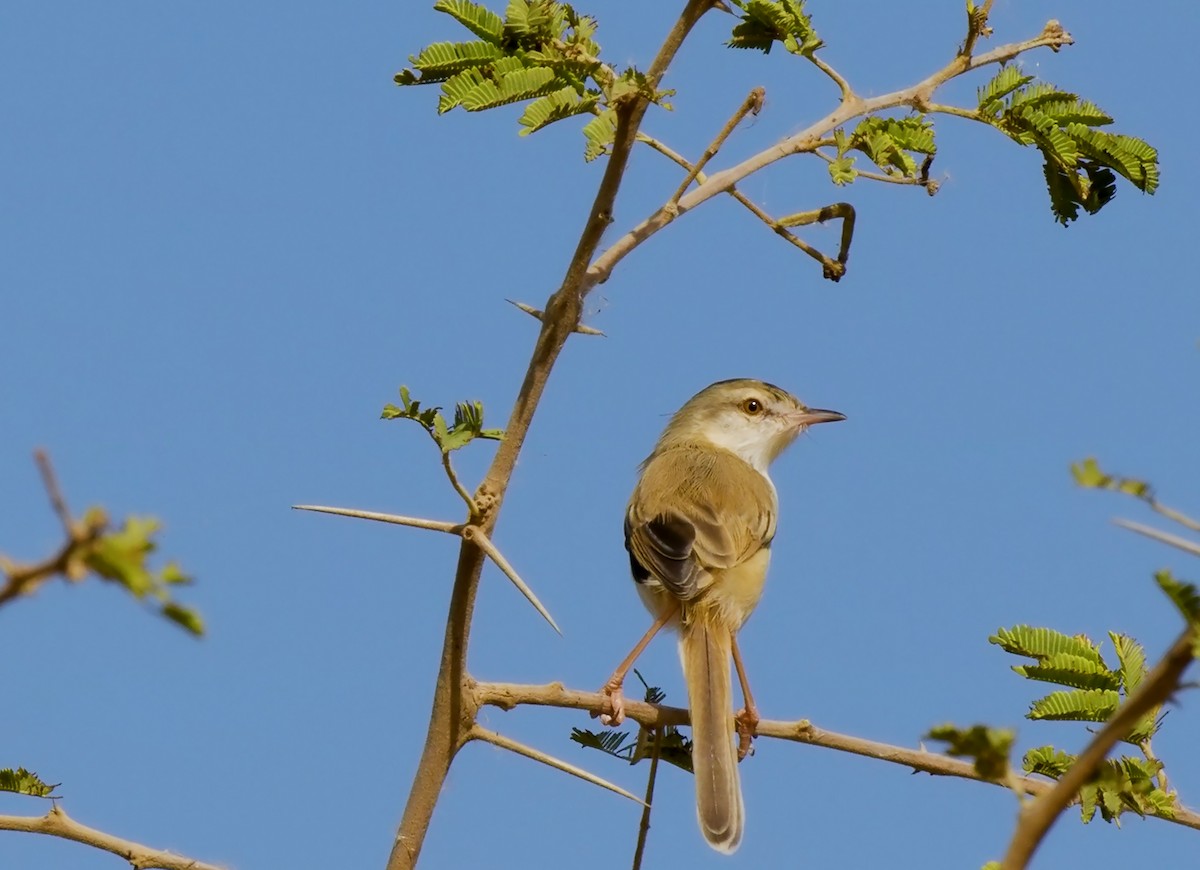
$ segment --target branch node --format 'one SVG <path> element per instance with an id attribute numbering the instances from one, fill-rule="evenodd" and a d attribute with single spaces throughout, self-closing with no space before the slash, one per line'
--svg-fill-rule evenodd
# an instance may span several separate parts
<path id="1" fill-rule="evenodd" d="M 545 322 L 545 313 L 541 310 L 527 304 L 510 299 L 505 300 L 520 310 L 525 312 L 541 322 Z M 583 324 L 577 324 L 572 331 L 579 334 L 606 337 L 606 335 L 603 331 Z"/>

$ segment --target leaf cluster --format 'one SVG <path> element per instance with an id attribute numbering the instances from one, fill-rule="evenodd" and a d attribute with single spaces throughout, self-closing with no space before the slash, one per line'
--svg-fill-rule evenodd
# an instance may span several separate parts
<path id="1" fill-rule="evenodd" d="M 1035 700 L 1026 715 L 1029 719 L 1095 722 L 1106 722 L 1115 712 L 1123 700 L 1138 688 L 1147 672 L 1144 649 L 1137 641 L 1125 635 L 1108 632 L 1118 660 L 1115 667 L 1110 666 L 1101 655 L 1100 646 L 1083 635 L 1069 636 L 1048 628 L 1019 625 L 1009 629 L 1000 629 L 989 640 L 1011 654 L 1033 659 L 1034 664 L 1012 666 L 1012 670 L 1028 679 L 1068 687 Z M 1140 746 L 1158 730 L 1160 709 L 1156 707 L 1147 713 L 1123 738 L 1125 742 Z"/>
<path id="2" fill-rule="evenodd" d="M 412 68 L 401 71 L 393 79 L 400 85 L 440 84 L 439 114 L 460 107 L 469 112 L 482 111 L 517 102 L 529 102 L 519 119 L 523 136 L 575 115 L 595 115 L 583 130 L 587 144 L 584 158 L 592 160 L 604 153 L 612 141 L 616 107 L 623 101 L 638 96 L 670 109 L 664 101 L 672 92 L 658 90 L 633 66 L 618 72 L 600 60 L 601 47 L 593 38 L 598 27 L 595 18 L 578 13 L 571 5 L 550 0 L 509 0 L 504 17 L 471 0 L 438 0 L 433 8 L 450 16 L 477 38 L 469 41 L 432 43 L 410 58 Z"/>
<path id="3" fill-rule="evenodd" d="M 452 424 L 448 424 L 439 407 L 422 408 L 419 401 L 412 400 L 408 388 L 403 385 L 399 389 L 401 405 L 386 404 L 381 413 L 381 419 L 407 419 L 415 421 L 425 429 L 444 454 L 459 449 L 477 438 L 493 440 L 503 440 L 504 430 L 483 427 L 484 404 L 478 401 L 457 403 Z"/>
<path id="4" fill-rule="evenodd" d="M 730 48 L 758 50 L 767 55 L 776 42 L 780 42 L 789 53 L 812 58 L 813 53 L 824 45 L 813 27 L 810 19 L 804 10 L 804 0 L 731 0 L 732 5 L 738 10 L 739 23 L 733 28 L 731 39 L 726 43 Z"/>
<path id="5" fill-rule="evenodd" d="M 1022 145 L 1035 145 L 1044 157 L 1044 172 L 1054 217 L 1065 226 L 1078 217 L 1080 206 L 1089 214 L 1095 214 L 1116 195 L 1116 175 L 1122 176 L 1144 193 L 1153 194 L 1159 182 L 1157 151 L 1143 140 L 1096 129 L 1114 123 L 1111 117 L 1091 102 L 1023 73 L 1018 65 L 1006 65 L 978 91 L 978 114 L 981 121 L 991 124 Z"/>
<path id="6" fill-rule="evenodd" d="M 936 151 L 933 125 L 923 114 L 918 114 L 906 117 L 869 117 L 862 120 L 849 135 L 844 128 L 837 128 L 833 134 L 837 155 L 829 164 L 829 170 L 833 183 L 840 186 L 852 183 L 859 173 L 854 167 L 855 157 L 847 153 L 858 150 L 889 176 L 899 179 L 903 178 L 927 180 L 930 166 Z"/>
<path id="7" fill-rule="evenodd" d="M 129 516 L 118 530 L 110 530 L 107 514 L 102 508 L 93 506 L 83 515 L 83 526 L 92 531 L 81 545 L 73 549 L 65 567 L 64 574 L 69 580 L 78 581 L 93 573 L 124 588 L 137 599 L 157 602 L 161 615 L 196 636 L 204 635 L 204 622 L 197 610 L 181 603 L 173 597 L 173 589 L 193 583 L 193 579 L 184 573 L 176 562 L 170 562 L 156 571 L 148 565 L 149 556 L 158 548 L 154 538 L 162 525 L 156 518 Z"/>
<path id="8" fill-rule="evenodd" d="M 44 798 L 56 798 L 60 796 L 52 794 L 59 784 L 50 785 L 44 782 L 34 773 L 22 767 L 15 769 L 0 769 L 0 791 Z"/>
<path id="9" fill-rule="evenodd" d="M 976 772 L 985 779 L 996 781 L 1003 780 L 1009 772 L 1009 756 L 1016 734 L 1008 729 L 997 729 L 978 724 L 964 730 L 948 723 L 932 728 L 926 735 L 926 739 L 947 743 L 946 754 L 957 757 L 968 757 L 973 759 Z"/>
<path id="10" fill-rule="evenodd" d="M 1102 762 L 1095 776 L 1080 791 L 1081 816 L 1084 823 L 1090 822 L 1098 809 L 1105 822 L 1118 822 L 1122 813 L 1132 811 L 1141 816 L 1154 815 L 1172 819 L 1175 815 L 1176 792 L 1159 789 L 1156 779 L 1164 766 L 1158 759 L 1123 756 L 1118 759 L 1107 759 Z M 1047 745 L 1027 751 L 1023 759 L 1024 769 L 1029 773 L 1044 775 L 1054 779 L 1060 779 L 1076 761 L 1076 756 Z"/>
<path id="11" fill-rule="evenodd" d="M 1144 650 L 1137 641 L 1125 635 L 1109 632 L 1117 660 L 1114 667 L 1104 660 L 1099 645 L 1082 635 L 1069 636 L 1050 629 L 1020 625 L 1000 630 L 989 640 L 1010 653 L 1035 660 L 1033 664 L 1013 666 L 1013 670 L 1026 678 L 1068 687 L 1035 700 L 1026 716 L 1031 719 L 1106 722 L 1115 714 L 1121 703 L 1140 687 L 1148 671 Z M 1150 739 L 1162 725 L 1161 706 L 1148 711 L 1121 739 L 1142 749 L 1143 758 L 1127 756 L 1106 760 L 1080 794 L 1082 821 L 1090 822 L 1098 810 L 1105 821 L 1114 822 L 1126 811 L 1170 817 L 1174 815 L 1175 793 L 1163 789 L 1162 764 L 1150 751 Z M 1076 756 L 1048 745 L 1031 750 L 1023 758 L 1024 771 L 1058 779 L 1076 762 Z M 1185 612 L 1191 609 L 1200 616 L 1200 597 L 1193 586 L 1177 581 L 1166 572 L 1160 572 L 1159 583 Z"/>

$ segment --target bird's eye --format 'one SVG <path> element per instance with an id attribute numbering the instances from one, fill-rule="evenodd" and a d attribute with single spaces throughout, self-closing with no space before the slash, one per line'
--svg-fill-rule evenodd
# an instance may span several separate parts
<path id="1" fill-rule="evenodd" d="M 763 410 L 763 405 L 760 400 L 753 398 L 745 399 L 741 404 L 741 408 L 744 413 L 753 416 L 760 414 Z"/>

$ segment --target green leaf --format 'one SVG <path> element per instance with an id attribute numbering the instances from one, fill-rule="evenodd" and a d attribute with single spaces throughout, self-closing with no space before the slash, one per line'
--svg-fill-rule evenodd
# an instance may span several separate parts
<path id="1" fill-rule="evenodd" d="M 627 732 L 611 730 L 598 732 L 572 727 L 570 739 L 584 747 L 597 750 L 614 757 L 629 761 L 637 741 L 630 741 L 630 736 Z"/>
<path id="2" fill-rule="evenodd" d="M 1155 580 L 1193 629 L 1194 636 L 1193 653 L 1195 657 L 1200 658 L 1200 592 L 1194 584 L 1176 579 L 1169 570 L 1161 570 L 1155 573 Z"/>
<path id="3" fill-rule="evenodd" d="M 489 42 L 483 41 L 462 42 L 464 43 L 446 42 L 434 43 L 423 49 L 418 55 L 410 57 L 410 62 L 421 75 L 420 83 L 432 80 L 437 77 L 445 78 L 468 68 L 485 66 L 503 58 L 505 54 L 501 48 Z"/>
<path id="4" fill-rule="evenodd" d="M 946 751 L 951 756 L 973 758 L 976 771 L 981 777 L 992 780 L 1003 779 L 1009 767 L 1009 755 L 1016 735 L 1011 730 L 990 728 L 981 724 L 962 730 L 951 724 L 945 724 L 931 729 L 926 735 L 927 739 L 948 743 Z"/>
<path id="5" fill-rule="evenodd" d="M 616 125 L 616 112 L 611 109 L 604 109 L 581 129 L 586 140 L 585 161 L 590 162 L 607 152 L 615 137 Z"/>
<path id="6" fill-rule="evenodd" d="M 478 69 L 472 68 L 463 71 L 447 79 L 442 86 L 442 93 L 439 99 L 437 110 L 439 114 L 443 114 L 462 104 L 468 94 L 488 81 L 484 74 Z"/>
<path id="7" fill-rule="evenodd" d="M 1057 749 L 1050 744 L 1027 751 L 1023 758 L 1023 768 L 1027 773 L 1044 775 L 1055 779 L 1059 778 L 1075 763 L 1077 756 Z"/>
<path id="8" fill-rule="evenodd" d="M 917 177 L 918 166 L 912 154 L 936 154 L 932 125 L 922 114 L 905 118 L 869 117 L 861 121 L 847 140 L 847 147 L 861 151 L 877 165 L 889 173 L 911 178 Z"/>
<path id="9" fill-rule="evenodd" d="M 994 114 L 1002 107 L 1004 97 L 1021 87 L 1033 81 L 1035 77 L 1022 74 L 1020 66 L 1012 65 L 1001 66 L 998 73 L 986 84 L 977 90 L 978 108 L 981 113 Z"/>
<path id="10" fill-rule="evenodd" d="M 59 784 L 50 785 L 45 783 L 34 773 L 20 766 L 15 770 L 6 768 L 0 770 L 0 790 L 23 795 L 46 798 L 59 798 L 53 792 Z"/>
<path id="11" fill-rule="evenodd" d="M 1107 474 L 1100 469 L 1096 460 L 1089 456 L 1083 462 L 1071 464 L 1071 471 L 1076 483 L 1082 487 L 1105 489 L 1130 495 L 1143 500 L 1152 500 L 1154 496 L 1153 489 L 1147 482 L 1131 478 L 1126 478 Z"/>
<path id="12" fill-rule="evenodd" d="M 1113 714 L 1119 705 L 1120 698 L 1115 690 L 1076 689 L 1075 690 L 1054 692 L 1033 702 L 1026 717 L 1035 720 L 1083 721 L 1106 722 Z"/>
<path id="13" fill-rule="evenodd" d="M 769 53 L 774 42 L 780 42 L 790 53 L 809 57 L 824 44 L 812 26 L 809 16 L 804 12 L 804 0 L 742 0 L 733 4 L 741 11 L 739 23 L 733 28 L 731 39 L 726 43 L 728 47 L 739 49 L 751 49 Z"/>
<path id="14" fill-rule="evenodd" d="M 205 626 L 202 618 L 195 609 L 173 602 L 168 602 L 163 606 L 162 611 L 163 616 L 179 625 L 196 636 L 203 636 L 205 632 Z"/>
<path id="15" fill-rule="evenodd" d="M 850 184 L 856 179 L 858 174 L 854 167 L 855 158 L 851 157 L 838 157 L 828 164 L 831 179 L 835 185 L 840 186 Z"/>
<path id="16" fill-rule="evenodd" d="M 591 91 L 582 96 L 569 86 L 539 98 L 528 105 L 518 121 L 525 129 L 519 133 L 524 136 L 537 131 L 550 124 L 580 114 L 595 113 L 600 94 Z"/>
<path id="17" fill-rule="evenodd" d="M 1048 628 L 1037 628 L 1026 625 L 1018 625 L 1010 629 L 998 629 L 996 635 L 989 638 L 989 642 L 998 645 L 1007 652 L 1041 660 L 1057 654 L 1068 654 L 1089 660 L 1100 665 L 1104 665 L 1098 646 L 1094 644 L 1084 635 L 1069 636 Z"/>
<path id="18" fill-rule="evenodd" d="M 548 0 L 510 0 L 505 14 L 505 37 L 516 42 L 523 47 L 539 45 L 548 41 L 562 38 L 569 22 L 568 17 L 569 6 Z"/>
<path id="19" fill-rule="evenodd" d="M 1026 678 L 1078 688 L 1116 690 L 1121 686 L 1121 680 L 1119 674 L 1112 671 L 1103 663 L 1097 663 L 1093 659 L 1066 653 L 1056 653 L 1044 658 L 1034 665 L 1013 666 L 1013 670 Z"/>
<path id="20" fill-rule="evenodd" d="M 546 95 L 555 89 L 555 76 L 552 70 L 541 68 L 523 68 L 502 74 L 497 81 L 486 80 L 478 84 L 463 96 L 461 104 L 468 111 L 480 111 L 515 102 L 532 99 Z"/>
<path id="21" fill-rule="evenodd" d="M 439 0 L 434 5 L 434 10 L 448 14 L 477 36 L 494 44 L 499 44 L 503 36 L 504 22 L 498 15 L 481 5 L 465 0 Z"/>
<path id="22" fill-rule="evenodd" d="M 1122 687 L 1126 696 L 1132 694 L 1139 687 L 1147 672 L 1146 661 L 1143 647 L 1135 640 L 1129 636 L 1109 631 L 1109 636 L 1114 646 L 1120 664 L 1119 673 Z"/>

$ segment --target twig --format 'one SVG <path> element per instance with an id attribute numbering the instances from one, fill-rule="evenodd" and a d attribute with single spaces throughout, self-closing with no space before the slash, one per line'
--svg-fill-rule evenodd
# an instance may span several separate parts
<path id="1" fill-rule="evenodd" d="M 75 538 L 78 531 L 67 506 L 48 455 L 43 449 L 36 449 L 34 456 L 45 488 L 55 512 L 63 526 L 65 532 L 69 538 Z"/>
<path id="2" fill-rule="evenodd" d="M 463 540 L 472 541 L 478 545 L 496 565 L 510 580 L 522 594 L 554 629 L 562 637 L 562 632 L 555 621 L 531 589 L 519 575 L 503 555 L 482 530 L 476 526 L 469 525 L 462 529 Z"/>
<path id="3" fill-rule="evenodd" d="M 311 505 L 292 505 L 293 510 L 310 511 L 395 524 L 459 535 L 466 528 L 466 524 L 410 517 L 353 509 Z"/>
<path id="4" fill-rule="evenodd" d="M 857 98 L 846 79 L 833 68 L 814 53 L 807 56 L 810 61 L 822 72 L 826 75 L 838 86 L 843 103 Z"/>
<path id="5" fill-rule="evenodd" d="M 654 792 L 661 747 L 662 728 L 654 729 L 654 738 L 652 744 L 646 794 L 632 866 L 632 870 L 640 870 L 650 827 L 650 818 L 652 810 Z"/>
<path id="6" fill-rule="evenodd" d="M 993 0 L 985 0 L 982 6 L 976 8 L 973 15 L 968 16 L 968 32 L 960 53 L 965 56 L 971 56 L 978 37 L 990 35 L 991 30 L 987 25 Z"/>
<path id="7" fill-rule="evenodd" d="M 775 219 L 733 186 L 726 192 L 776 233 L 808 255 L 822 264 L 825 277 L 838 280 L 843 274 L 853 228 L 853 209 L 846 203 L 832 208 L 843 207 L 849 209 L 849 226 L 843 224 L 842 247 L 838 260 L 831 259 L 818 249 L 808 244 L 786 228 L 791 225 L 799 225 L 844 215 L 827 213 L 823 219 L 818 217 L 822 212 L 821 208 L 801 215 L 811 215 L 812 219 L 794 224 L 788 223 L 789 218 Z M 686 169 L 692 169 L 687 160 L 660 141 L 644 134 L 639 134 L 638 139 Z M 707 179 L 701 171 L 694 176 L 703 185 Z"/>
<path id="8" fill-rule="evenodd" d="M 926 187 L 932 184 L 936 185 L 937 181 L 931 181 L 927 175 L 914 177 L 896 176 L 855 168 L 855 172 L 858 177 L 876 181 L 894 184 Z M 833 164 L 836 159 L 819 150 L 811 152 L 829 164 Z"/>
<path id="9" fill-rule="evenodd" d="M 1132 521 L 1121 519 L 1113 519 L 1114 524 L 1150 538 L 1177 548 L 1193 555 L 1200 556 L 1200 544 L 1178 536 Z"/>
<path id="10" fill-rule="evenodd" d="M 783 721 L 763 719 L 759 724 L 756 735 L 822 747 L 889 762 L 915 770 L 941 776 L 950 776 L 1005 787 L 1018 786 L 1028 794 L 1041 795 L 1055 789 L 1056 783 L 1017 775 L 1013 781 L 985 779 L 978 774 L 972 762 L 918 749 L 896 746 L 820 729 L 807 720 Z M 538 685 L 480 682 L 474 686 L 474 698 L 478 704 L 494 706 L 507 710 L 522 705 L 548 706 L 582 710 L 594 713 L 612 712 L 609 697 L 600 693 L 565 688 L 561 683 Z M 626 698 L 625 715 L 649 729 L 689 724 L 687 709 L 650 704 Z M 1200 831 L 1200 813 L 1179 806 L 1174 817 L 1155 816 Z"/>
<path id="11" fill-rule="evenodd" d="M 1137 689 L 1125 702 L 1082 752 L 1075 762 L 1051 789 L 1032 802 L 1023 810 L 1001 866 L 1003 870 L 1024 870 L 1032 856 L 1063 810 L 1076 799 L 1082 787 L 1091 779 L 1114 745 L 1128 735 L 1133 727 L 1151 710 L 1167 701 L 1178 687 L 1183 672 L 1194 659 L 1195 629 L 1189 625 Z"/>
<path id="12" fill-rule="evenodd" d="M 697 178 L 705 166 L 719 151 L 721 147 L 740 122 L 752 111 L 756 116 L 762 108 L 766 90 L 760 86 L 752 89 L 745 99 L 717 134 L 698 160 L 689 170 L 683 181 L 667 202 L 666 208 L 673 207 Z"/>
<path id="13" fill-rule="evenodd" d="M 511 305 L 541 321 L 544 316 L 544 312 L 530 305 L 510 299 L 506 299 Z M 605 336 L 604 332 L 595 328 L 581 324 L 575 327 L 574 333 L 588 335 Z"/>
<path id="14" fill-rule="evenodd" d="M 567 773 L 641 804 L 644 802 L 630 792 L 583 769 L 475 724 L 469 732 L 469 739 L 483 741 Z"/>
<path id="15" fill-rule="evenodd" d="M 479 514 L 479 508 L 471 494 L 464 488 L 453 469 L 450 457 L 450 451 L 441 449 L 441 459 L 444 470 L 452 486 L 463 500 L 468 509 L 469 518 L 473 521 L 477 519 Z"/>
<path id="16" fill-rule="evenodd" d="M 107 519 L 102 512 L 90 512 L 85 520 L 76 522 L 71 516 L 47 453 L 40 449 L 35 451 L 35 460 L 52 507 L 66 533 L 66 540 L 54 554 L 38 562 L 26 564 L 17 563 L 0 555 L 0 570 L 6 577 L 0 589 L 0 607 L 21 596 L 32 593 L 45 580 L 60 574 L 69 579 L 78 579 L 77 555 L 107 529 Z"/>
<path id="17" fill-rule="evenodd" d="M 0 815 L 0 830 L 18 831 L 51 835 L 83 844 L 121 857 L 137 870 L 222 870 L 218 866 L 153 848 L 128 840 L 117 837 L 81 824 L 70 818 L 56 803 L 46 815 L 38 817 L 28 817 Z"/>

